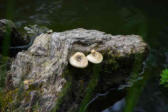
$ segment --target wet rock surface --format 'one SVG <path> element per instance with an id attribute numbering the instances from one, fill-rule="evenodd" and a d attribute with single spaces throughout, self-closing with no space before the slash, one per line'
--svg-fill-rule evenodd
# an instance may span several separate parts
<path id="1" fill-rule="evenodd" d="M 34 40 L 34 38 L 42 33 L 47 32 L 49 29 L 47 27 L 43 27 L 36 25 L 29 25 L 24 27 L 25 32 L 21 33 L 17 30 L 16 26 L 13 21 L 5 19 L 1 19 L 0 22 L 0 54 L 2 54 L 2 52 L 6 55 L 12 56 L 12 57 L 16 55 L 19 51 L 26 50 L 31 46 Z M 4 50 L 6 51 L 2 51 L 2 49 Z"/>
<path id="2" fill-rule="evenodd" d="M 0 22 L 0 48 L 2 48 L 3 43 L 5 40 L 6 39 L 10 41 L 9 43 L 11 47 L 12 46 L 23 45 L 27 43 L 26 39 L 25 41 L 24 39 L 21 35 L 17 30 L 16 26 L 15 25 L 12 21 L 5 19 L 1 19 Z"/>
<path id="3" fill-rule="evenodd" d="M 8 82 L 12 83 L 9 88 L 8 92 L 14 91 L 12 99 L 5 108 L 15 111 L 21 110 L 26 111 L 35 111 L 46 112 L 51 111 L 64 112 L 85 111 L 86 107 L 85 106 L 93 96 L 97 93 L 106 91 L 115 86 L 117 89 L 121 85 L 127 83 L 130 75 L 133 72 L 140 72 L 141 68 L 142 62 L 148 54 L 148 48 L 147 44 L 143 41 L 141 37 L 137 35 L 118 35 L 114 36 L 100 31 L 94 30 L 88 30 L 81 28 L 62 32 L 53 32 L 44 33 L 36 37 L 34 42 L 32 46 L 26 51 L 20 52 L 17 54 L 16 59 L 12 62 L 11 69 L 8 75 Z M 68 62 L 69 59 L 74 53 L 79 51 L 84 53 L 85 55 L 89 54 L 92 49 L 94 49 L 102 54 L 104 59 L 101 64 L 93 64 L 89 63 L 88 67 L 84 69 L 75 68 L 69 65 Z M 29 80 L 26 86 L 25 88 L 24 80 Z"/>

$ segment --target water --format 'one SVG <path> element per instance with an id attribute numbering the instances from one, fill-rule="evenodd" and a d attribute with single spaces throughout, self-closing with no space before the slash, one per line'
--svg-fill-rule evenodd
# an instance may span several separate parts
<path id="1" fill-rule="evenodd" d="M 165 1 L 159 1 L 145 0 L 137 1 L 129 0 L 125 1 L 121 0 L 74 0 L 30 0 L 26 1 L 20 0 L 10 0 L 6 1 L 2 0 L 0 2 L 0 19 L 4 18 L 8 18 L 13 20 L 21 30 L 24 26 L 30 24 L 36 24 L 49 27 L 55 31 L 61 31 L 69 29 L 77 28 L 82 27 L 88 29 L 95 29 L 110 33 L 114 35 L 121 34 L 138 34 L 142 36 L 145 41 L 149 44 L 151 51 L 147 60 L 145 69 L 144 74 L 147 77 L 144 84 L 144 88 L 137 103 L 136 107 L 134 111 L 141 110 L 137 112 L 168 112 L 168 95 L 167 89 L 159 85 L 160 75 L 161 71 L 168 66 L 168 44 L 167 46 L 168 38 L 168 13 L 167 15 L 168 9 L 167 5 Z M 116 112 L 112 110 L 111 110 L 111 112 Z M 107 106 L 103 109 L 108 108 Z"/>
<path id="2" fill-rule="evenodd" d="M 109 108 L 104 110 L 103 112 L 122 112 L 122 110 L 124 107 L 125 103 L 125 99 L 124 98 L 120 100 L 115 103 L 110 107 Z"/>

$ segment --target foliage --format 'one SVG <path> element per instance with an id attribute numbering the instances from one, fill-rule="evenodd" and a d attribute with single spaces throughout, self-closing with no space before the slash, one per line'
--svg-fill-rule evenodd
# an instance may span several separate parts
<path id="1" fill-rule="evenodd" d="M 3 112 L 7 111 L 8 110 L 12 109 L 11 105 L 9 104 L 12 103 L 13 99 L 14 101 L 14 96 L 17 94 L 18 90 L 19 89 L 15 89 L 7 92 L 3 91 L 0 91 L 0 110 Z"/>
<path id="2" fill-rule="evenodd" d="M 136 54 L 134 58 L 134 61 L 132 71 L 130 75 L 130 78 L 128 82 L 129 86 L 127 86 L 131 88 L 128 88 L 128 92 L 126 98 L 126 104 L 124 110 L 124 112 L 132 112 L 134 111 L 134 107 L 135 107 L 138 101 L 139 97 L 140 96 L 142 91 L 145 84 L 146 78 L 144 73 L 144 77 L 143 78 L 139 75 L 142 73 L 140 73 L 142 65 L 143 59 L 144 59 L 143 55 L 139 54 Z"/>
<path id="3" fill-rule="evenodd" d="M 7 64 L 9 60 L 9 58 L 4 56 L 0 56 L 0 89 L 4 88 L 5 84 L 5 82 L 7 71 Z"/>
<path id="4" fill-rule="evenodd" d="M 89 103 L 89 102 L 91 99 L 92 94 L 94 90 L 97 85 L 99 79 L 99 75 L 101 68 L 101 66 L 99 65 L 94 65 L 93 68 L 93 75 L 92 75 L 87 88 L 86 89 L 86 94 L 84 98 L 81 103 L 80 107 L 79 108 L 79 112 L 86 112 L 87 111 L 87 107 Z"/>
<path id="5" fill-rule="evenodd" d="M 164 69 L 161 74 L 161 77 L 160 84 L 166 86 L 164 87 L 168 87 L 168 69 Z"/>
<path id="6" fill-rule="evenodd" d="M 67 94 L 71 87 L 72 83 L 72 78 L 70 75 L 70 81 L 66 82 L 61 92 L 59 93 L 55 106 L 51 111 L 52 112 L 57 112 L 60 107 L 60 106 L 63 102 L 64 99 L 62 98 L 65 97 L 66 93 Z M 70 71 L 66 71 L 67 73 L 68 75 L 69 72 Z M 66 73 L 64 74 L 62 75 L 66 75 Z"/>

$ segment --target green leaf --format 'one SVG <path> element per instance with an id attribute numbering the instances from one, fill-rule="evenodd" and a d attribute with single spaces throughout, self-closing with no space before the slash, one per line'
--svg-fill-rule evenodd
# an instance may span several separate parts
<path id="1" fill-rule="evenodd" d="M 160 84 L 166 86 L 164 87 L 168 87 L 168 69 L 164 69 L 161 74 L 161 77 Z"/>

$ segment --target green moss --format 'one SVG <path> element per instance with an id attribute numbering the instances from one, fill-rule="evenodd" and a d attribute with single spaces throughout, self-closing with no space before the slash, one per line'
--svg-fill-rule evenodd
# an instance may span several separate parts
<path id="1" fill-rule="evenodd" d="M 5 85 L 5 81 L 7 72 L 7 64 L 10 58 L 5 56 L 3 56 L 1 57 L 0 55 L 0 89 L 3 89 Z"/>
<path id="2" fill-rule="evenodd" d="M 128 89 L 128 94 L 126 98 L 126 105 L 124 109 L 124 112 L 133 112 L 134 106 L 135 106 L 137 102 L 141 92 L 143 88 L 143 84 L 145 83 L 139 83 L 138 80 L 140 76 L 139 76 L 140 70 L 141 72 L 142 63 L 144 59 L 144 58 L 143 54 L 137 54 L 135 55 L 134 56 L 134 61 L 132 69 L 130 76 L 131 76 L 128 82 L 130 85 L 131 86 L 133 87 L 129 88 Z"/>
<path id="3" fill-rule="evenodd" d="M 99 73 L 101 69 L 101 66 L 99 65 L 94 65 L 93 68 L 93 73 L 92 71 L 93 75 L 92 73 L 91 78 L 90 80 L 87 88 L 86 89 L 86 94 L 84 98 L 81 103 L 79 110 L 79 112 L 85 112 L 87 109 L 87 105 L 91 99 L 92 94 L 99 80 Z"/>
<path id="4" fill-rule="evenodd" d="M 33 112 L 39 112 L 39 110 L 40 106 L 38 102 L 34 105 L 33 104 L 32 111 Z"/>
<path id="5" fill-rule="evenodd" d="M 25 91 L 24 86 L 22 82 L 20 84 L 20 88 L 17 88 L 13 90 L 6 92 L 0 92 L 0 110 L 4 110 L 1 112 L 7 112 L 5 111 L 6 109 L 14 111 L 14 110 L 17 111 L 15 112 L 20 111 L 21 108 L 18 108 L 20 104 L 20 103 L 23 99 L 27 102 L 30 102 L 31 97 L 30 93 L 35 90 L 38 91 L 42 88 L 30 88 L 26 90 Z M 22 110 L 24 110 L 23 108 Z"/>
<path id="6" fill-rule="evenodd" d="M 115 70 L 119 68 L 119 65 L 115 58 L 109 58 L 108 60 L 108 64 L 107 65 L 113 68 L 111 69 L 114 70 Z"/>
<path id="7" fill-rule="evenodd" d="M 18 88 L 7 92 L 2 92 L 1 90 L 0 95 L 0 109 L 2 112 L 6 112 L 7 109 L 11 109 L 10 105 L 9 104 L 13 102 L 14 98 L 18 91 Z"/>
<path id="8" fill-rule="evenodd" d="M 130 84 L 130 86 L 134 84 L 134 82 L 135 82 L 142 78 L 143 77 L 138 74 L 141 72 L 142 68 L 142 63 L 144 59 L 144 56 L 141 54 L 137 54 L 133 56 L 134 58 L 134 63 L 133 63 L 131 71 L 130 76 L 128 83 Z"/>
<path id="9" fill-rule="evenodd" d="M 62 103 L 63 103 L 63 98 L 67 93 L 71 86 L 71 80 L 69 81 L 64 85 L 63 90 L 59 93 L 56 103 L 55 107 L 50 111 L 52 112 L 57 112 L 57 111 Z"/>

